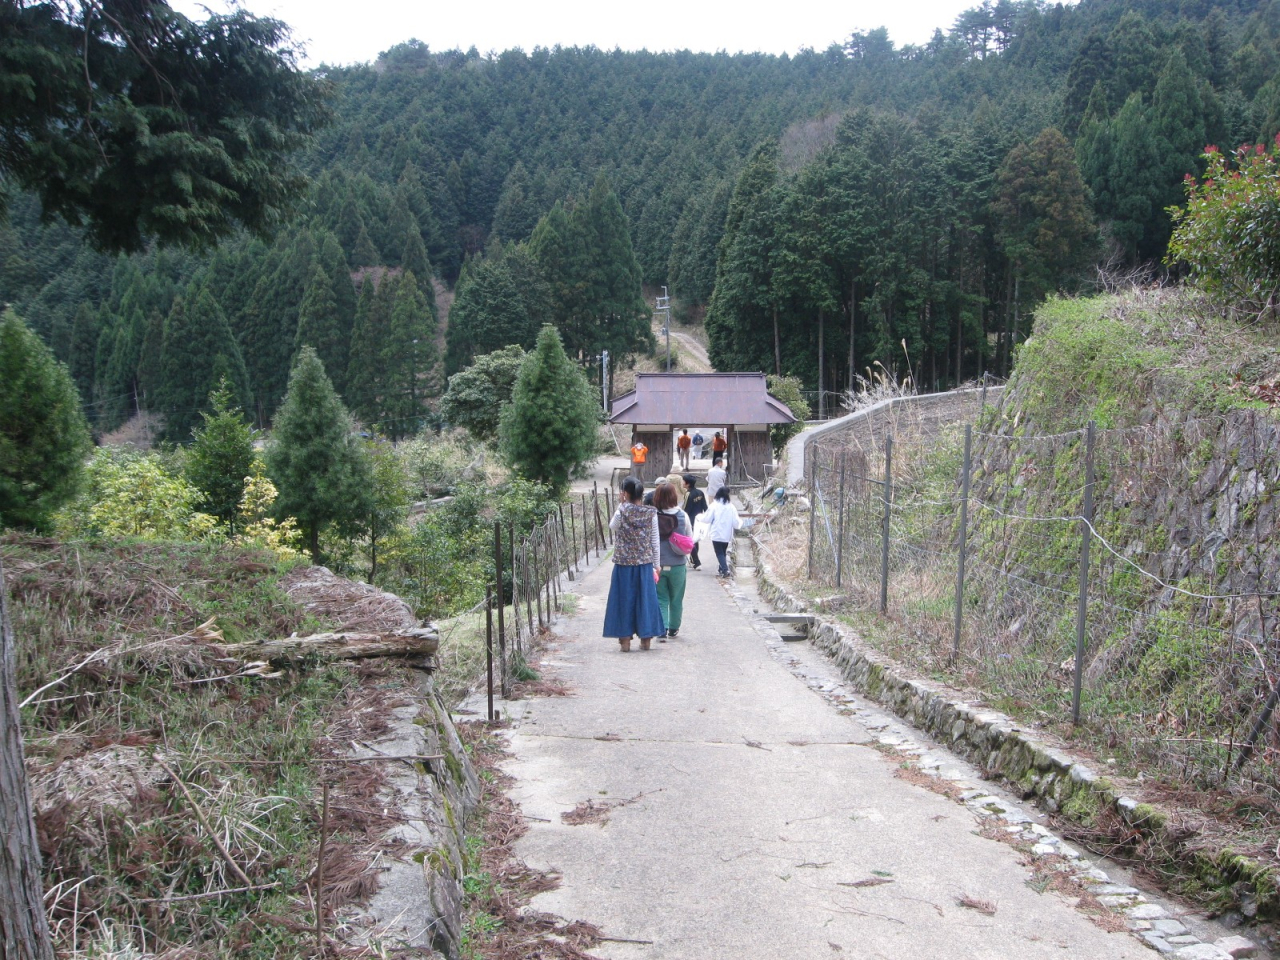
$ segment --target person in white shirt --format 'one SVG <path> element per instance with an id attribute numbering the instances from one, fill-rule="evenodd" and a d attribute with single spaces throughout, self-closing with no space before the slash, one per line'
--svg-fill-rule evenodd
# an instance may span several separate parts
<path id="1" fill-rule="evenodd" d="M 706 523 L 718 561 L 718 576 L 725 579 L 730 575 L 727 558 L 729 545 L 735 531 L 743 526 L 743 522 L 731 501 L 727 486 L 721 486 L 717 492 L 710 508 L 700 522 Z"/>
<path id="2" fill-rule="evenodd" d="M 707 477 L 706 496 L 709 502 L 713 502 L 719 490 L 727 485 L 727 465 L 722 458 L 718 458 L 708 472 Z"/>

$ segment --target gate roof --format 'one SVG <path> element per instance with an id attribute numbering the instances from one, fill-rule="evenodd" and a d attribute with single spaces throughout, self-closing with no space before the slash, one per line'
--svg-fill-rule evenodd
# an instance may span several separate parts
<path id="1" fill-rule="evenodd" d="M 692 423 L 725 425 L 791 423 L 796 419 L 784 403 L 769 393 L 764 373 L 637 373 L 635 390 L 614 399 L 610 420 L 615 423 L 676 425 Z"/>

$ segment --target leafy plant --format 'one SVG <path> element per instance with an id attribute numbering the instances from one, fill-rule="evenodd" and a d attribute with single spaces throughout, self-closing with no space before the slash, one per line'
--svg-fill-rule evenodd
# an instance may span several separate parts
<path id="1" fill-rule="evenodd" d="M 1206 146 L 1204 156 L 1207 165 L 1204 177 L 1200 181 L 1188 174 L 1185 179 L 1187 202 L 1185 209 L 1171 208 L 1175 226 L 1165 263 L 1186 265 L 1196 283 L 1209 294 L 1255 312 L 1275 312 L 1280 283 L 1280 135 L 1269 150 L 1261 144 L 1240 146 L 1231 161 L 1215 146 Z"/>
<path id="2" fill-rule="evenodd" d="M 56 527 L 63 536 L 98 538 L 128 537 L 149 540 L 193 540 L 218 539 L 216 518 L 199 510 L 205 496 L 183 477 L 167 470 L 158 454 L 142 454 L 98 448 L 85 469 L 86 490 L 57 514 Z"/>

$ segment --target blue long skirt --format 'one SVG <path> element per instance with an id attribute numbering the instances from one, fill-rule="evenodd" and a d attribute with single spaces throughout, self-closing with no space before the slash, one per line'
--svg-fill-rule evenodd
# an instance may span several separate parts
<path id="1" fill-rule="evenodd" d="M 666 633 L 658 602 L 652 564 L 646 563 L 638 565 L 614 565 L 604 620 L 603 636 L 613 638 L 626 638 L 634 635 L 644 638 L 661 636 Z"/>

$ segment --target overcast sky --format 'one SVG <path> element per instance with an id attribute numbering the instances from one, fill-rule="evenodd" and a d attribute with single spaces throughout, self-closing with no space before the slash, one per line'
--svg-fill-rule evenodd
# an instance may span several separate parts
<path id="1" fill-rule="evenodd" d="M 279 18 L 293 26 L 295 38 L 306 45 L 309 66 L 372 61 L 382 50 L 414 37 L 436 51 L 476 47 L 482 54 L 518 48 L 592 45 L 604 49 L 666 51 L 673 50 L 794 53 L 806 46 L 821 50 L 857 31 L 886 26 L 895 45 L 926 43 L 936 28 L 948 29 L 961 11 L 980 5 L 980 0 L 895 0 L 873 3 L 868 0 L 785 0 L 781 2 L 682 0 L 634 0 L 627 2 L 592 0 L 451 0 L 447 3 L 413 0 L 242 0 L 242 6 L 255 14 Z M 193 17 L 201 17 L 202 6 L 221 13 L 227 9 L 226 0 L 177 0 L 171 5 Z"/>

